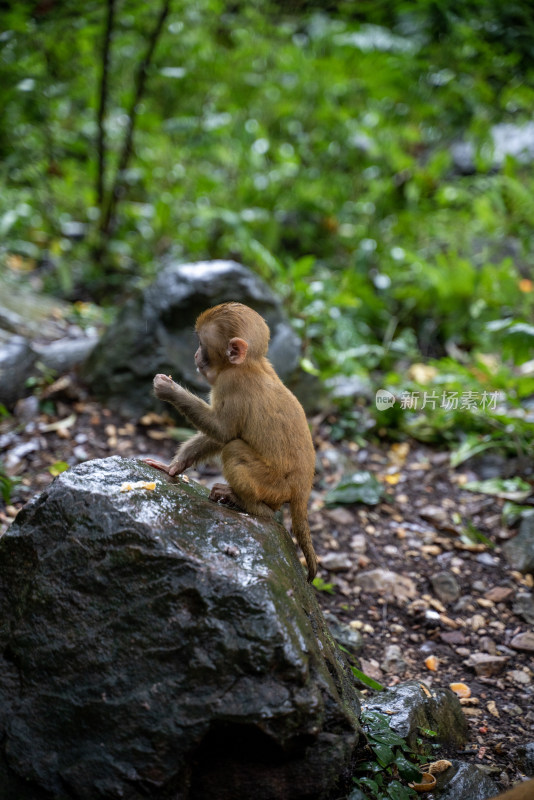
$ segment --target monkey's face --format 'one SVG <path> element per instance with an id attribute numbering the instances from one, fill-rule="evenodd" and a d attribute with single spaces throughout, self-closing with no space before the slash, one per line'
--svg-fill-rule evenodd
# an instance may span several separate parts
<path id="1" fill-rule="evenodd" d="M 194 358 L 197 370 L 207 380 L 210 385 L 214 384 L 217 375 L 217 371 L 212 364 L 206 345 L 199 341 L 199 345 L 195 353 Z"/>

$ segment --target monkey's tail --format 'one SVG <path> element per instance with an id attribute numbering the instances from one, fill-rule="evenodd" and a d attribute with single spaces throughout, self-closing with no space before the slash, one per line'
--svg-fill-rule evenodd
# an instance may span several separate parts
<path id="1" fill-rule="evenodd" d="M 301 498 L 295 498 L 290 501 L 290 509 L 292 524 L 292 530 L 304 555 L 308 569 L 308 582 L 312 582 L 317 572 L 318 562 L 312 542 L 311 537 L 307 514 L 307 502 L 302 502 Z"/>

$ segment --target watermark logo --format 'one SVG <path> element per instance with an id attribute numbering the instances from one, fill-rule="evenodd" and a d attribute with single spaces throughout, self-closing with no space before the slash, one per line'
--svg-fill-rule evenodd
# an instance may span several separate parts
<path id="1" fill-rule="evenodd" d="M 395 397 L 389 390 L 381 389 L 376 392 L 376 396 L 375 400 L 377 409 L 380 410 L 384 410 L 393 406 L 395 402 Z"/>
<path id="2" fill-rule="evenodd" d="M 503 391 L 467 391 L 461 392 L 444 390 L 446 391 L 402 391 L 398 399 L 401 410 L 421 411 L 426 409 L 435 410 L 439 408 L 449 411 L 454 410 L 461 410 L 474 412 L 481 411 L 496 411 L 499 404 L 506 400 Z M 385 410 L 393 406 L 396 401 L 396 396 L 386 389 L 381 389 L 376 392 L 375 402 L 378 410 Z"/>

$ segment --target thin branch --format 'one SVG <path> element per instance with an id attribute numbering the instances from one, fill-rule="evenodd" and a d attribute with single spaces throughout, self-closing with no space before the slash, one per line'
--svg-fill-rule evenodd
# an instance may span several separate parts
<path id="1" fill-rule="evenodd" d="M 137 118 L 138 108 L 144 93 L 148 71 L 157 43 L 162 31 L 165 20 L 169 13 L 171 0 L 164 0 L 157 21 L 149 38 L 146 52 L 137 70 L 134 94 L 128 116 L 129 121 L 123 144 L 115 177 L 110 194 L 108 204 L 101 225 L 101 230 L 104 235 L 108 234 L 111 228 L 122 187 L 123 175 L 131 158 L 133 146 L 133 140 Z"/>
<path id="2" fill-rule="evenodd" d="M 115 0 L 107 0 L 107 17 L 102 52 L 102 69 L 100 85 L 99 105 L 97 116 L 98 140 L 97 138 L 98 165 L 96 189 L 96 197 L 97 207 L 103 212 L 106 165 L 106 147 L 104 122 L 109 91 L 109 75 L 111 44 L 115 12 Z"/>

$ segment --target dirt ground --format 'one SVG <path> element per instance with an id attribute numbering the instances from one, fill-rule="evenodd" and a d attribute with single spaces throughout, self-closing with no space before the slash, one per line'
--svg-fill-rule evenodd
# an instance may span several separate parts
<path id="1" fill-rule="evenodd" d="M 461 701 L 470 726 L 470 741 L 459 757 L 483 765 L 503 789 L 522 775 L 521 746 L 534 741 L 533 650 L 517 649 L 517 635 L 533 630 L 517 603 L 532 593 L 533 579 L 510 569 L 502 553 L 502 544 L 517 532 L 502 525 L 503 500 L 464 490 L 465 481 L 478 476 L 463 465 L 453 471 L 447 454 L 416 443 L 360 446 L 330 443 L 328 418 L 312 420 L 318 453 L 317 476 L 310 507 L 312 533 L 321 564 L 319 598 L 326 615 L 362 635 L 358 659 L 362 670 L 388 687 L 414 677 L 438 688 L 464 682 L 470 695 Z M 4 533 L 24 503 L 53 480 L 53 474 L 66 465 L 117 454 L 129 457 L 156 457 L 169 461 L 176 446 L 171 434 L 172 420 L 153 413 L 136 423 L 126 422 L 88 397 L 73 378 L 65 377 L 47 389 L 41 403 L 50 413 L 38 413 L 35 398 L 28 398 L 17 407 L 17 415 L 0 419 L 0 457 L 12 476 L 19 479 L 8 504 L 0 502 L 0 536 Z M 337 483 L 344 472 L 370 469 L 388 490 L 385 499 L 375 506 L 353 505 L 325 508 L 325 492 Z M 469 543 L 462 533 L 469 524 L 489 539 L 489 543 Z M 216 477 L 213 469 L 200 474 L 193 470 L 190 476 L 210 484 Z M 445 572 L 449 576 L 434 583 L 435 575 Z M 364 575 L 375 573 L 369 582 Z"/>

